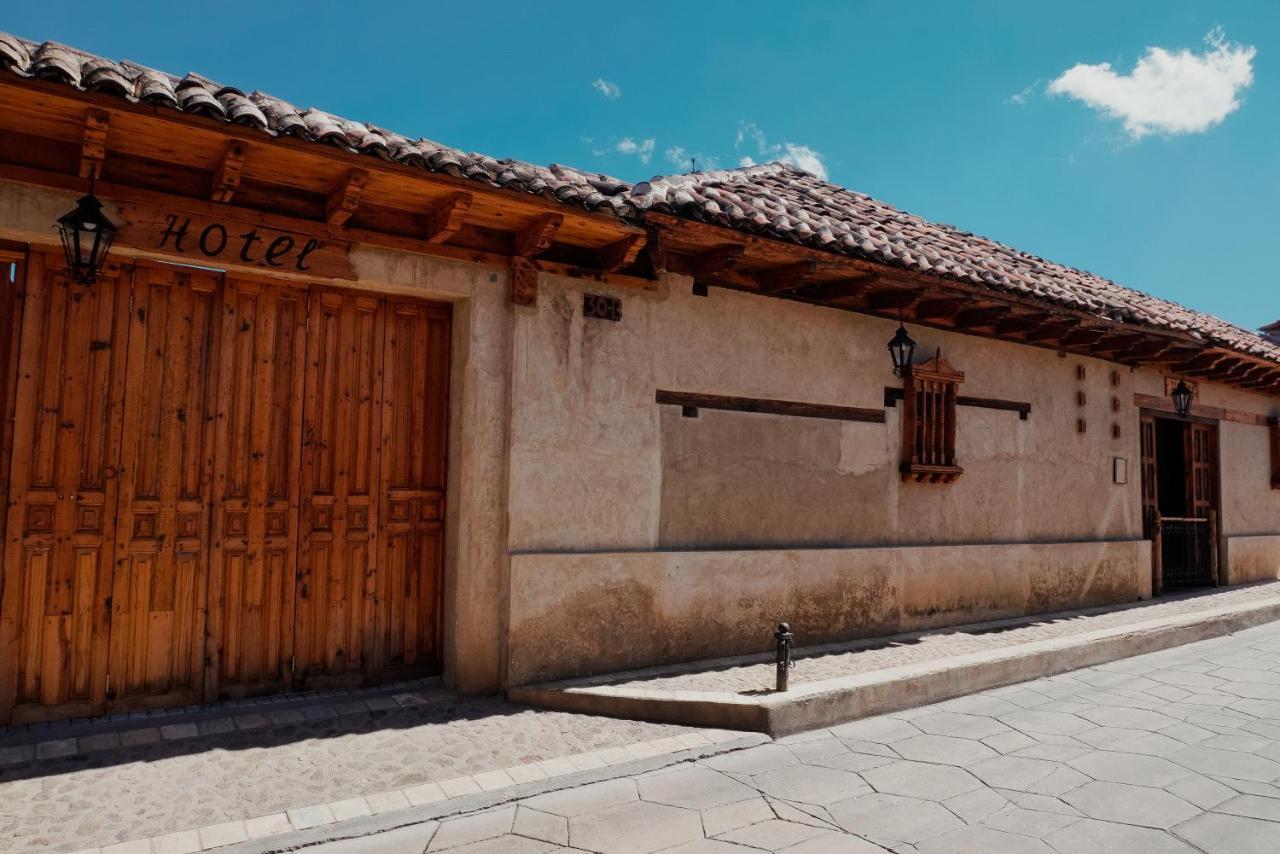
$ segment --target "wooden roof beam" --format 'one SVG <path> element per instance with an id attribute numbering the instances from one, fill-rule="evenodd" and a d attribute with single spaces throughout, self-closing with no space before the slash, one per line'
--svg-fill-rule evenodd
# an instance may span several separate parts
<path id="1" fill-rule="evenodd" d="M 809 298 L 820 301 L 859 297 L 868 292 L 880 278 L 873 274 L 865 274 L 810 285 L 805 295 Z"/>
<path id="2" fill-rule="evenodd" d="M 211 182 L 210 197 L 214 202 L 227 203 L 231 201 L 241 182 L 241 177 L 247 154 L 247 146 L 239 140 L 229 140 L 214 170 Z"/>
<path id="3" fill-rule="evenodd" d="M 331 225 L 342 225 L 347 222 L 359 207 L 364 189 L 367 185 L 370 176 L 368 172 L 362 169 L 351 169 L 329 195 L 326 205 L 326 222 Z"/>
<path id="4" fill-rule="evenodd" d="M 1004 309 L 975 307 L 962 310 L 955 314 L 953 321 L 954 326 L 957 330 L 968 329 L 994 328 L 995 324 L 1007 313 Z"/>
<path id="5" fill-rule="evenodd" d="M 1243 387 L 1249 389 L 1267 389 L 1276 386 L 1280 381 L 1280 372 L 1269 369 L 1257 378 L 1240 384 Z"/>
<path id="6" fill-rule="evenodd" d="M 916 305 L 926 294 L 923 290 L 896 289 L 877 291 L 868 295 L 865 299 L 866 307 L 871 310 L 879 311 L 886 310 L 896 310 L 903 311 Z"/>
<path id="7" fill-rule="evenodd" d="M 1174 372 L 1187 372 L 1210 368 L 1228 357 L 1228 354 L 1220 352 L 1203 352 L 1190 359 L 1171 366 Z"/>
<path id="8" fill-rule="evenodd" d="M 741 259 L 745 251 L 745 247 L 740 244 L 726 244 L 694 256 L 691 263 L 694 279 L 700 279 L 707 278 L 731 268 Z"/>
<path id="9" fill-rule="evenodd" d="M 1008 317 L 997 322 L 995 326 L 995 335 L 1000 336 L 1029 333 L 1043 326 L 1051 319 L 1051 315 L 1039 314 L 1026 314 Z"/>
<path id="10" fill-rule="evenodd" d="M 928 321 L 951 317 L 970 304 L 971 300 L 934 298 L 920 301 L 913 309 L 913 317 L 918 321 Z"/>
<path id="11" fill-rule="evenodd" d="M 424 238 L 428 243 L 439 244 L 448 242 L 461 228 L 474 200 L 472 193 L 458 192 L 451 195 L 428 213 Z"/>
<path id="12" fill-rule="evenodd" d="M 607 245 L 597 251 L 597 265 L 605 272 L 612 272 L 630 266 L 636 259 L 646 243 L 646 234 L 631 234 L 623 238 Z"/>
<path id="13" fill-rule="evenodd" d="M 557 232 L 563 224 L 565 217 L 561 214 L 547 214 L 540 217 L 515 235 L 515 255 L 528 258 L 537 256 L 546 251 L 551 245 Z"/>
<path id="14" fill-rule="evenodd" d="M 1090 346 L 1102 340 L 1108 334 L 1106 330 L 1093 328 L 1095 329 L 1075 329 L 1062 336 L 1059 343 L 1063 347 Z"/>
<path id="15" fill-rule="evenodd" d="M 792 291 L 804 286 L 817 270 L 818 264 L 814 259 L 807 259 L 798 262 L 769 269 L 760 273 L 760 292 L 770 294 L 778 294 Z"/>
<path id="16" fill-rule="evenodd" d="M 83 178 L 91 175 L 100 177 L 106 154 L 106 145 L 110 116 L 107 111 L 91 108 L 86 110 L 79 165 L 79 176 Z"/>

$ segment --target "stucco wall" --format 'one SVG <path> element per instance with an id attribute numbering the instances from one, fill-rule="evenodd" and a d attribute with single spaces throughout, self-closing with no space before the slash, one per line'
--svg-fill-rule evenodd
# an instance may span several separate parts
<path id="1" fill-rule="evenodd" d="M 1150 594 L 1149 542 L 1140 540 L 1087 543 L 893 547 L 886 548 L 518 555 L 512 558 L 509 684 L 513 685 L 675 661 L 762 651 L 770 648 L 775 623 L 789 620 L 801 645 L 887 634 L 964 622 L 1138 599 Z"/>
<path id="2" fill-rule="evenodd" d="M 1280 535 L 1265 535 L 1245 536 L 1231 536 L 1227 538 L 1227 551 L 1228 583 L 1233 584 L 1280 580 Z"/>
<path id="3" fill-rule="evenodd" d="M 694 420 L 653 402 L 656 389 L 784 399 L 849 406 L 882 407 L 885 387 L 896 385 L 885 346 L 896 324 L 867 316 L 714 289 L 708 298 L 691 297 L 687 280 L 673 279 L 654 294 L 624 294 L 622 323 L 582 319 L 582 286 L 545 279 L 538 307 L 517 310 L 512 401 L 510 547 L 515 552 L 954 542 L 1008 542 L 1119 539 L 1140 537 L 1140 488 L 1136 475 L 1125 485 L 1112 484 L 1112 456 L 1125 457 L 1136 472 L 1137 436 L 1131 373 L 1121 368 L 1119 387 L 1110 387 L 1111 364 L 913 326 L 922 354 L 939 348 L 966 375 L 961 394 L 1027 401 L 1033 409 L 1027 422 L 1012 412 L 965 407 L 958 412 L 958 455 L 965 472 L 953 485 L 904 483 L 897 472 L 901 407 L 889 408 L 885 424 L 840 422 L 705 410 Z M 1076 420 L 1084 413 L 1088 432 L 1077 433 Z M 1122 401 L 1121 413 L 1109 410 L 1113 394 Z M 1120 438 L 1110 435 L 1113 421 L 1123 424 Z M 1087 379 L 1075 379 L 1083 363 Z"/>

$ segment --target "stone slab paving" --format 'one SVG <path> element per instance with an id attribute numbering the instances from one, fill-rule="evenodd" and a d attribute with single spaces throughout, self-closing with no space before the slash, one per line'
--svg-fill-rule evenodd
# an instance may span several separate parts
<path id="1" fill-rule="evenodd" d="M 1187 615 L 1280 597 L 1280 583 L 1268 583 L 1171 597 L 1123 606 L 1112 606 L 917 632 L 890 637 L 798 649 L 790 683 L 796 686 L 1022 645 L 1039 641 L 1060 639 L 1106 629 L 1122 628 L 1135 622 Z M 766 655 L 736 657 L 634 671 L 595 679 L 572 680 L 574 685 L 606 685 L 623 689 L 760 694 L 774 688 L 775 670 L 772 653 Z M 803 643 L 803 626 L 796 626 L 798 642 Z"/>
<path id="2" fill-rule="evenodd" d="M 431 691 L 319 700 L 282 711 L 244 710 L 230 718 L 202 713 L 198 722 L 168 715 L 151 727 L 129 722 L 124 730 L 84 734 L 84 724 L 63 739 L 40 730 L 34 742 L 13 731 L 0 762 L 0 852 L 52 852 L 102 849 L 110 854 L 180 854 L 456 798 L 739 738 L 737 733 L 529 709 L 491 698 L 464 699 L 436 689 Z M 81 741 L 101 737 L 105 743 L 85 753 Z"/>
<path id="3" fill-rule="evenodd" d="M 329 825 L 326 835 L 306 838 L 315 854 L 391 854 L 576 851 L 611 852 L 898 852 L 902 854 L 1099 854 L 1274 854 L 1280 850 L 1280 622 L 1239 633 L 782 739 L 712 756 L 569 788 L 506 801 L 462 814 L 438 814 L 388 833 L 344 838 L 344 824 Z"/>

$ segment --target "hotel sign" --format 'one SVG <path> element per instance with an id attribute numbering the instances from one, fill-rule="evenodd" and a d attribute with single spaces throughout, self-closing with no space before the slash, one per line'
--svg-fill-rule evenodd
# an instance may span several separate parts
<path id="1" fill-rule="evenodd" d="M 228 210 L 229 216 L 216 216 L 173 209 L 159 209 L 130 204 L 120 204 L 121 222 L 117 241 L 151 252 L 179 256 L 201 266 L 224 268 L 255 268 L 260 271 L 328 279 L 355 279 L 349 259 L 351 242 L 266 226 L 253 221 L 250 212 Z M 243 218 L 235 218 L 234 213 L 244 214 Z"/>

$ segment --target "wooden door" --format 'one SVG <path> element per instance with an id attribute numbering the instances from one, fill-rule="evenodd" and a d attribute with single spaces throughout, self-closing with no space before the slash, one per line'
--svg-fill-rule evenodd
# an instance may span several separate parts
<path id="1" fill-rule="evenodd" d="M 181 705 L 197 702 L 202 695 L 208 544 L 208 501 L 213 432 L 207 415 L 211 407 L 209 358 L 219 276 L 171 267 L 140 266 L 135 270 L 129 338 L 116 533 L 116 564 L 112 597 L 110 692 L 114 707 Z"/>
<path id="2" fill-rule="evenodd" d="M 16 721 L 78 716 L 105 711 L 113 549 L 130 291 L 127 274 L 104 275 L 90 288 L 71 283 L 63 270 L 52 267 L 52 256 L 32 255 L 24 293 L 14 413 L 13 452 L 5 549 L 3 611 L 9 637 L 0 685 L 0 709 L 12 709 Z"/>
<path id="3" fill-rule="evenodd" d="M 380 300 L 335 290 L 312 288 L 308 325 L 302 459 L 302 529 L 299 562 L 295 642 L 296 676 L 313 686 L 363 681 L 374 641 L 378 568 L 376 564 L 378 505 L 375 489 L 378 479 L 384 310 Z"/>
<path id="4" fill-rule="evenodd" d="M 1156 536 L 1155 523 L 1158 506 L 1156 442 L 1156 428 L 1154 416 L 1144 415 L 1140 419 L 1140 467 L 1143 535 L 1149 540 Z"/>
<path id="5" fill-rule="evenodd" d="M 1187 510 L 1189 516 L 1207 519 L 1211 510 L 1217 507 L 1217 468 L 1216 425 L 1191 422 L 1185 435 L 1187 443 L 1186 456 L 1188 487 Z"/>
<path id="6" fill-rule="evenodd" d="M 447 426 L 448 422 L 450 307 L 419 302 L 393 301 L 389 304 L 386 331 L 381 450 L 380 540 L 376 659 L 378 680 L 434 670 L 439 664 Z"/>
<path id="7" fill-rule="evenodd" d="M 286 690 L 291 684 L 289 663 L 292 656 L 299 492 L 298 487 L 303 367 L 306 322 L 306 291 L 284 285 L 230 279 L 225 283 L 218 329 L 218 386 L 214 446 L 208 666 L 206 698 Z"/>

